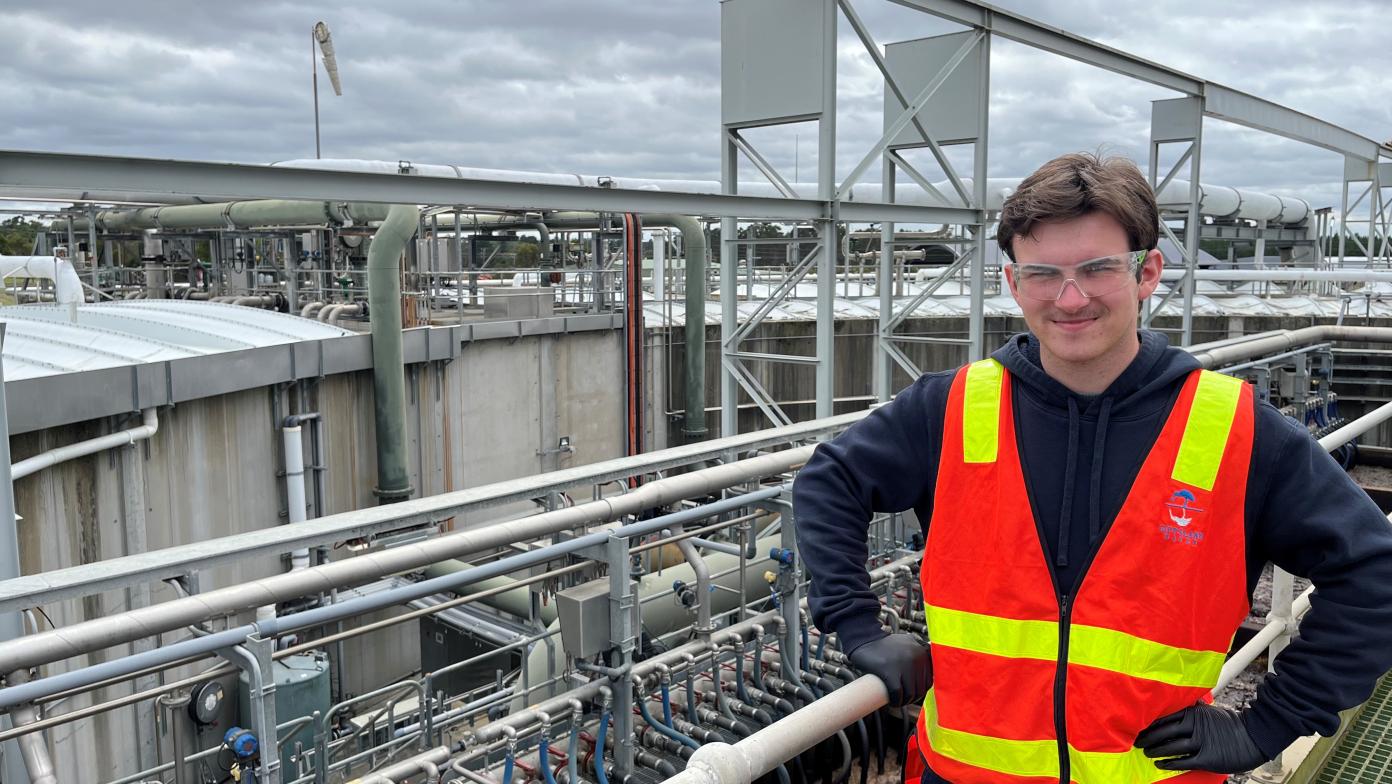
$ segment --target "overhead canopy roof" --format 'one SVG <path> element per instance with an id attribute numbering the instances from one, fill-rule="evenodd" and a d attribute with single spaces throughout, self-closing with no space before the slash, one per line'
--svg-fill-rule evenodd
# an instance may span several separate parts
<path id="1" fill-rule="evenodd" d="M 125 366 L 354 334 L 342 329 L 306 319 L 259 309 L 226 304 L 178 300 L 142 300 L 79 305 L 76 323 L 69 320 L 67 308 L 46 303 L 0 307 L 0 320 L 6 324 L 3 352 L 4 378 L 8 381 L 103 368 Z"/>

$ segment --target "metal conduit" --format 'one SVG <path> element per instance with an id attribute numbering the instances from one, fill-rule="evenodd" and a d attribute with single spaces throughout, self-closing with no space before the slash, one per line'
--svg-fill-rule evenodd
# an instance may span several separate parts
<path id="1" fill-rule="evenodd" d="M 519 541 L 529 540 L 614 519 L 689 498 L 700 497 L 752 479 L 783 473 L 809 460 L 815 446 L 804 446 L 651 482 L 631 492 L 514 521 L 448 535 L 293 572 L 289 572 L 88 621 L 0 643 L 0 671 L 9 672 L 23 667 L 53 662 L 168 631 L 235 612 L 369 582 L 389 574 L 418 569 L 443 559 L 465 557 Z"/>

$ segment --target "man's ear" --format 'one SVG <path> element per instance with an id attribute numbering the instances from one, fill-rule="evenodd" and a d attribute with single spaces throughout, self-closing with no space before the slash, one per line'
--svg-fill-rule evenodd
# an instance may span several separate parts
<path id="1" fill-rule="evenodd" d="M 1143 301 L 1152 295 L 1159 284 L 1164 261 L 1162 253 L 1157 249 L 1150 249 L 1140 267 L 1140 281 L 1138 299 Z"/>

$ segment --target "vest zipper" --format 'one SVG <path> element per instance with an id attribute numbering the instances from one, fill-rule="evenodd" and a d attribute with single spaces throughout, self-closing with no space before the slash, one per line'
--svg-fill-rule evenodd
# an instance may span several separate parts
<path id="1" fill-rule="evenodd" d="M 1060 784 L 1069 784 L 1071 777 L 1071 763 L 1068 751 L 1065 704 L 1069 635 L 1070 597 L 1066 594 L 1060 594 L 1060 603 L 1059 643 L 1055 682 L 1054 721 L 1055 721 L 1059 756 Z"/>

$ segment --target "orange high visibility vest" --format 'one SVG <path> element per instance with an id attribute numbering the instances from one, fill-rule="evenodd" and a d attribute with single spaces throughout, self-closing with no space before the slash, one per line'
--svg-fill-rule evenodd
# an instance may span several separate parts
<path id="1" fill-rule="evenodd" d="M 1015 433 L 1008 373 L 990 358 L 964 367 L 956 376 L 948 400 L 936 491 L 921 573 L 935 680 L 919 718 L 916 741 L 930 768 L 954 784 L 1126 784 L 1162 781 L 1222 783 L 1222 773 L 1162 771 L 1132 745 L 1138 733 L 1155 719 L 1203 700 L 1217 681 L 1234 633 L 1249 611 L 1245 580 L 1244 502 L 1252 443 L 1254 407 L 1251 388 L 1236 378 L 1195 370 L 1188 379 L 1111 527 L 1091 555 L 1076 592 L 1060 604 L 1023 477 Z"/>

